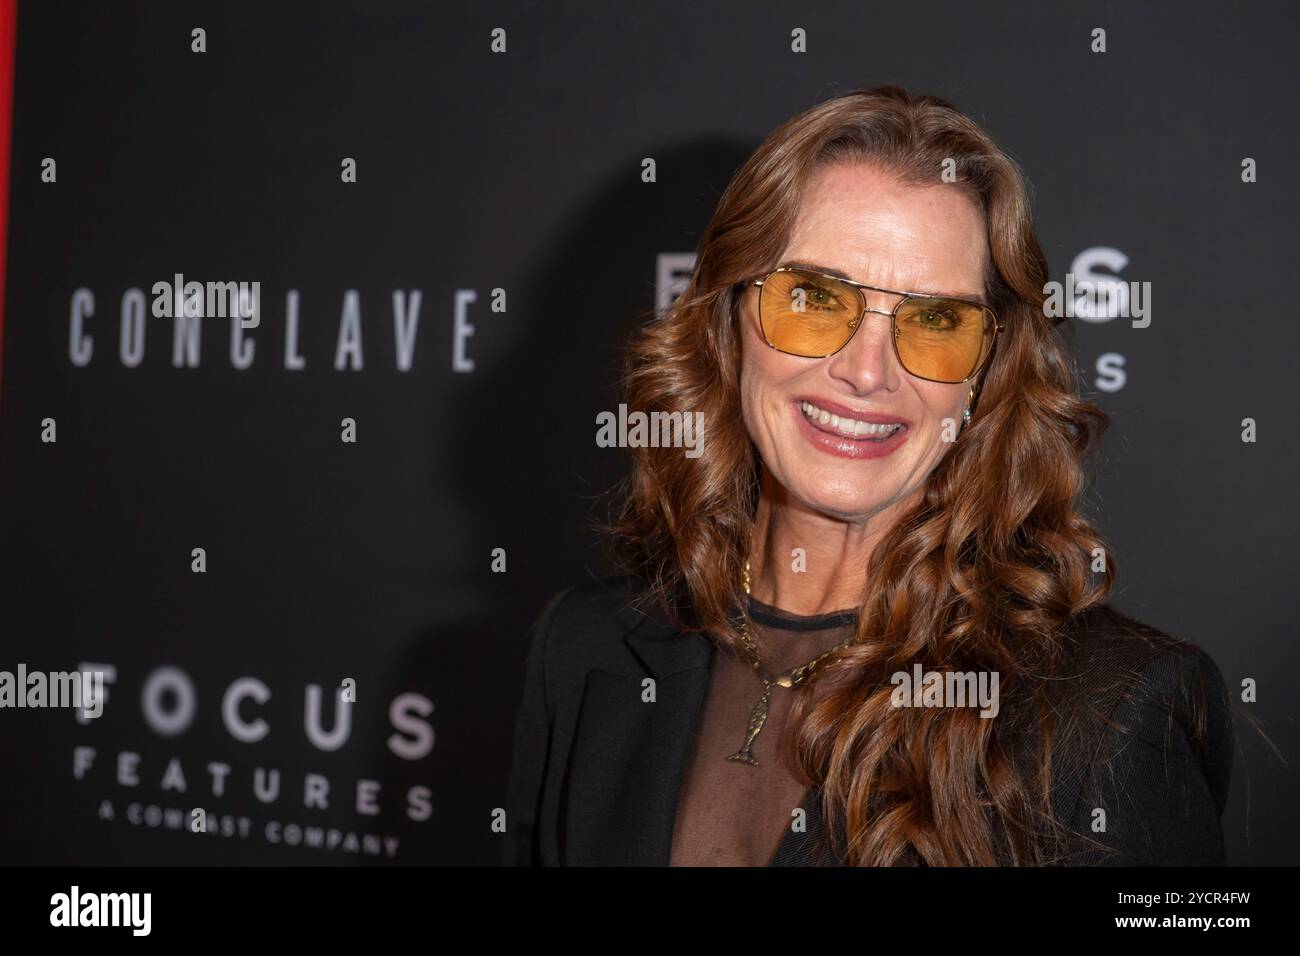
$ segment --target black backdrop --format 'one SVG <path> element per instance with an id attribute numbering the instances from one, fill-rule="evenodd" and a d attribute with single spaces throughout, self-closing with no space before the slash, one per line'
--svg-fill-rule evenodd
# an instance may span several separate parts
<path id="1" fill-rule="evenodd" d="M 1114 417 L 1093 499 L 1119 565 L 1118 608 L 1210 649 L 1231 688 L 1258 681 L 1254 713 L 1288 756 L 1296 749 L 1294 372 L 1300 336 L 1291 301 L 1297 257 L 1295 6 L 1291 4 L 789 3 L 23 3 L 19 8 L 7 300 L 0 396 L 1 669 L 111 665 L 116 673 L 104 717 L 83 725 L 68 712 L 0 711 L 0 857 L 15 862 L 496 863 L 492 809 L 502 806 L 527 627 L 550 593 L 603 572 L 587 517 L 594 499 L 624 472 L 623 452 L 595 447 L 595 414 L 617 408 L 618 346 L 661 291 L 660 269 L 689 254 L 729 175 L 771 127 L 815 101 L 858 86 L 893 81 L 947 97 L 982 121 L 1027 170 L 1055 279 L 1086 269 L 1090 249 L 1120 249 L 1123 279 L 1152 283 L 1151 326 L 1073 320 L 1073 343 L 1095 400 Z M 119 357 L 123 296 L 179 274 L 200 281 L 260 281 L 263 311 L 250 367 L 231 364 L 229 320 L 204 319 L 198 367 L 173 365 L 172 319 L 146 317 L 144 358 L 132 368 Z M 1244 727 L 1226 826 L 1232 863 L 1297 862 L 1295 779 Z M 335 727 L 331 689 L 350 676 L 358 688 L 347 741 L 321 750 L 304 729 L 309 686 L 324 688 L 324 731 Z M 141 701 L 147 680 L 160 674 L 192 689 L 193 718 L 177 736 L 157 733 Z M 260 680 L 271 696 L 239 710 L 270 725 L 260 742 L 238 741 L 222 722 L 222 695 L 240 678 Z M 350 289 L 359 303 L 362 366 L 335 369 L 341 319 Z M 410 367 L 399 365 L 393 295 L 421 293 Z M 77 289 L 93 294 L 90 362 L 70 358 L 71 311 Z M 386 743 L 424 739 L 393 727 L 393 706 L 432 731 L 432 748 L 408 760 Z M 169 828 L 165 809 L 207 808 L 208 835 Z M 472 372 L 455 367 L 458 290 L 477 295 L 463 310 Z M 297 370 L 286 363 L 286 301 L 298 292 Z M 258 769 L 281 785 L 270 803 L 254 793 Z M 304 789 L 324 780 L 329 806 L 305 806 Z M 76 747 L 95 751 L 80 779 L 74 774 Z M 790 52 L 792 29 L 807 30 L 807 53 Z M 191 571 L 191 549 L 206 549 L 207 572 Z M 357 182 L 340 181 L 343 158 L 356 159 Z M 342 419 L 356 420 L 357 442 L 340 441 Z M 643 158 L 656 159 L 657 182 L 641 181 Z M 1242 419 L 1256 420 L 1258 441 L 1241 441 Z M 191 52 L 193 28 L 206 30 L 206 53 Z M 1257 161 L 1257 182 L 1242 182 L 1243 158 Z M 506 573 L 491 570 L 493 548 L 506 549 Z M 56 160 L 57 182 L 41 182 L 44 158 Z M 41 441 L 44 419 L 56 421 L 57 443 Z M 165 692 L 158 706 L 172 713 L 186 702 Z M 506 30 L 506 53 L 491 52 L 496 27 Z M 1106 29 L 1106 53 L 1091 51 L 1096 27 Z M 294 825 L 324 844 L 302 846 Z"/>

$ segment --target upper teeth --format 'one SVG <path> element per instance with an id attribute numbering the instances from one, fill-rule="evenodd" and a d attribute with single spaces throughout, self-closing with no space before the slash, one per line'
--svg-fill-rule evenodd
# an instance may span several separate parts
<path id="1" fill-rule="evenodd" d="M 889 435 L 904 426 L 900 423 L 876 424 L 838 416 L 805 401 L 801 403 L 801 409 L 808 418 L 823 425 L 827 425 L 847 437 L 868 437 L 877 438 Z"/>

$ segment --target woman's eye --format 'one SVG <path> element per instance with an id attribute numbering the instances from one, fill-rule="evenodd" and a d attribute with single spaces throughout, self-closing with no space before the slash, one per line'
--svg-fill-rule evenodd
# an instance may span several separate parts
<path id="1" fill-rule="evenodd" d="M 958 317 L 950 310 L 937 310 L 931 309 L 920 313 L 921 324 L 930 329 L 943 330 L 954 329 L 959 325 Z"/>
<path id="2" fill-rule="evenodd" d="M 801 300 L 808 307 L 823 310 L 837 306 L 837 300 L 831 291 L 823 287 L 803 285 L 797 286 L 792 296 L 792 304 L 797 309 Z"/>

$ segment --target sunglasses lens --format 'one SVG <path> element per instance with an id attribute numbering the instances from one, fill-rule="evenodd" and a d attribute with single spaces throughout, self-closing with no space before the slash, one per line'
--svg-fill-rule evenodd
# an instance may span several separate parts
<path id="1" fill-rule="evenodd" d="M 822 357 L 834 353 L 850 339 L 862 314 L 863 303 L 855 288 L 828 277 L 796 270 L 775 272 L 765 280 L 760 292 L 760 318 L 764 334 L 771 345 L 782 352 L 808 357 Z"/>
<path id="2" fill-rule="evenodd" d="M 972 303 L 940 298 L 913 297 L 904 301 L 899 308 L 896 317 L 898 355 L 905 369 L 915 376 L 935 381 L 954 383 L 963 381 L 979 368 L 991 347 L 996 325 L 992 312 Z"/>

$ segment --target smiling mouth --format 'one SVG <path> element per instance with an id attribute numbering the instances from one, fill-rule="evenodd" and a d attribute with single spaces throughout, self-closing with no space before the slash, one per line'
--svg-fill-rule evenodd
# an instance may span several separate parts
<path id="1" fill-rule="evenodd" d="M 877 442 L 884 442 L 907 426 L 902 423 L 871 423 L 835 415 L 807 401 L 802 401 L 800 408 L 805 417 L 818 429 L 850 439 Z"/>

